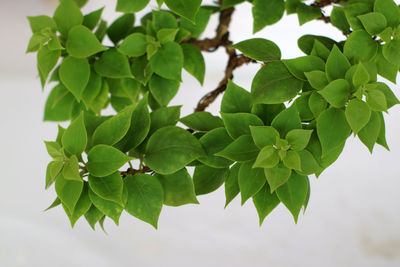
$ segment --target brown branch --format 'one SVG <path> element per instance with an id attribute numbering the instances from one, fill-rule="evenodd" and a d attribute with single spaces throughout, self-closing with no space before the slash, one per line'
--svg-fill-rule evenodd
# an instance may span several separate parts
<path id="1" fill-rule="evenodd" d="M 316 7 L 320 8 L 324 8 L 325 7 L 333 4 L 336 3 L 336 4 L 341 2 L 348 1 L 346 0 L 320 0 L 322 1 L 315 2 L 310 5 Z"/>
<path id="2" fill-rule="evenodd" d="M 123 178 L 130 175 L 133 176 L 137 174 L 142 174 L 152 172 L 154 171 L 149 168 L 151 167 L 145 166 L 143 168 L 138 170 L 130 168 L 129 167 L 127 171 L 121 171 L 120 173 Z"/>

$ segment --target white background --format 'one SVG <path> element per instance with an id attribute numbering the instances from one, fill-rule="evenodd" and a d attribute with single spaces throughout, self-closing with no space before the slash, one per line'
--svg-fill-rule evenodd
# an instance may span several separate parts
<path id="1" fill-rule="evenodd" d="M 158 232 L 146 224 L 124 213 L 118 228 L 110 221 L 106 221 L 107 236 L 100 229 L 93 231 L 82 218 L 72 230 L 62 208 L 42 212 L 55 198 L 54 188 L 44 192 L 45 168 L 50 159 L 47 154 L 42 140 L 53 140 L 56 135 L 56 124 L 42 122 L 44 104 L 50 87 L 42 94 L 36 72 L 35 55 L 24 53 L 31 33 L 25 16 L 29 15 L 52 14 L 57 0 L 0 0 L 0 217 L 0 266 L 89 266 L 272 266 L 400 266 L 400 171 L 399 167 L 400 149 L 400 107 L 393 108 L 387 118 L 387 137 L 391 153 L 377 146 L 372 156 L 358 139 L 350 138 L 340 159 L 318 179 L 311 177 L 312 192 L 308 210 L 296 226 L 288 211 L 281 205 L 266 219 L 262 227 L 258 227 L 258 217 L 250 200 L 242 208 L 238 198 L 224 211 L 224 189 L 199 198 L 201 205 L 191 205 L 178 208 L 164 208 L 160 218 Z M 290 58 L 302 55 L 295 42 L 304 33 L 323 34 L 339 40 L 343 38 L 340 32 L 321 22 L 315 22 L 299 27 L 296 16 L 289 16 L 280 21 L 276 26 L 266 28 L 256 35 L 274 41 L 281 47 L 283 58 Z M 183 115 L 191 113 L 198 99 L 217 85 L 223 74 L 226 57 L 222 50 L 206 56 L 207 68 L 205 85 L 202 89 L 190 75 L 184 75 L 184 85 L 172 104 L 184 104 Z M 232 26 L 232 39 L 237 42 L 251 37 L 252 22 L 250 4 L 242 4 L 237 9 Z M 244 66 L 235 72 L 235 82 L 248 89 L 258 66 Z M 108 2 L 106 17 L 115 18 L 114 1 L 92 1 L 85 11 L 100 7 Z M 213 24 L 205 34 L 212 37 L 216 18 L 212 18 Z M 399 85 L 390 85 L 399 97 Z M 210 110 L 217 115 L 218 105 L 213 105 Z"/>

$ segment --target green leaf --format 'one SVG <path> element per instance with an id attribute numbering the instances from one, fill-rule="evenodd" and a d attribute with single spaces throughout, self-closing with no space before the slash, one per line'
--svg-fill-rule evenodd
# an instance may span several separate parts
<path id="1" fill-rule="evenodd" d="M 351 129 L 347 122 L 345 114 L 343 110 L 332 107 L 320 113 L 322 114 L 317 118 L 317 132 L 319 139 L 321 143 L 322 151 L 322 158 L 328 155 L 338 147 L 343 144 L 348 137 L 350 133 Z"/>
<path id="2" fill-rule="evenodd" d="M 385 148 L 389 151 L 390 151 L 389 147 L 386 140 L 386 132 L 385 121 L 382 113 L 379 113 L 380 121 L 381 125 L 379 135 L 377 141 L 377 143 L 384 147 Z"/>
<path id="3" fill-rule="evenodd" d="M 144 34 L 140 33 L 133 33 L 125 38 L 121 44 L 119 48 L 119 50 L 122 54 L 133 57 L 138 57 L 143 55 L 146 53 L 147 41 L 146 37 Z"/>
<path id="4" fill-rule="evenodd" d="M 296 151 L 300 151 L 306 148 L 310 140 L 311 135 L 313 131 L 312 130 L 294 129 L 287 133 L 286 138 L 286 139 L 290 145 L 292 150 Z"/>
<path id="5" fill-rule="evenodd" d="M 61 84 L 59 84 L 51 91 L 45 105 L 44 118 L 45 121 L 66 121 L 70 119 L 72 110 L 76 102 L 74 96 Z"/>
<path id="6" fill-rule="evenodd" d="M 146 95 L 137 105 L 132 113 L 130 127 L 124 138 L 123 138 L 114 146 L 122 151 L 126 152 L 136 147 L 142 143 L 148 134 L 150 129 L 150 114 L 147 106 L 148 104 L 148 98 Z"/>
<path id="7" fill-rule="evenodd" d="M 213 155 L 221 151 L 229 145 L 233 140 L 228 134 L 224 127 L 211 130 L 204 135 L 199 139 L 200 143 L 204 149 L 206 156 L 199 157 L 198 160 L 204 164 L 211 167 L 218 168 L 224 168 L 229 167 L 233 162 L 229 160 L 215 155 Z"/>
<path id="8" fill-rule="evenodd" d="M 69 32 L 68 39 L 66 45 L 66 49 L 69 54 L 74 57 L 79 58 L 86 58 L 105 50 L 107 50 L 107 48 L 101 45 L 96 36 L 86 27 L 81 25 L 74 26 Z"/>
<path id="9" fill-rule="evenodd" d="M 164 193 L 164 204 L 168 206 L 179 206 L 187 204 L 199 204 L 199 203 L 196 197 L 194 186 L 193 182 L 186 168 L 183 168 L 175 173 L 168 175 L 164 175 L 156 174 L 156 176 L 162 185 Z"/>
<path id="10" fill-rule="evenodd" d="M 290 100 L 296 96 L 303 86 L 303 82 L 295 78 L 288 70 L 285 65 L 280 61 L 274 61 L 266 65 L 259 70 L 254 78 L 252 83 L 251 94 L 253 103 L 276 104 L 282 103 L 286 101 Z"/>
<path id="11" fill-rule="evenodd" d="M 316 160 L 311 152 L 307 150 L 303 150 L 297 152 L 300 157 L 301 165 L 301 171 L 296 171 L 299 173 L 303 175 L 309 175 L 321 172 L 322 170 L 322 168 Z"/>
<path id="12" fill-rule="evenodd" d="M 60 205 L 61 204 L 61 200 L 57 197 L 49 207 L 44 210 L 45 211 L 47 211 Z"/>
<path id="13" fill-rule="evenodd" d="M 366 84 L 369 82 L 370 78 L 369 74 L 367 70 L 361 62 L 357 65 L 357 67 L 352 79 L 352 82 L 355 88 L 359 88 L 358 87 Z"/>
<path id="14" fill-rule="evenodd" d="M 260 225 L 261 226 L 264 220 L 267 216 L 270 213 L 277 207 L 280 202 L 275 192 L 271 194 L 271 190 L 267 182 L 265 184 L 262 189 L 258 191 L 258 193 L 253 196 L 253 202 L 256 208 L 259 217 L 259 221 Z"/>
<path id="15" fill-rule="evenodd" d="M 271 125 L 271 124 L 273 120 L 279 113 L 285 109 L 287 107 L 283 104 L 256 104 L 252 106 L 251 113 L 255 114 L 260 118 L 262 119 L 265 125 Z"/>
<path id="16" fill-rule="evenodd" d="M 156 131 L 150 138 L 147 144 L 145 162 L 150 168 L 158 173 L 165 175 L 171 174 L 185 167 L 188 163 L 205 154 L 198 140 L 194 136 L 184 129 L 174 126 L 167 126 Z"/>
<path id="17" fill-rule="evenodd" d="M 290 169 L 301 171 L 301 159 L 297 151 L 289 150 L 286 154 L 284 158 L 283 157 L 283 162 L 286 167 Z"/>
<path id="18" fill-rule="evenodd" d="M 299 24 L 302 25 L 310 21 L 317 19 L 321 16 L 321 9 L 317 7 L 311 6 L 305 4 L 301 4 L 297 7 L 296 11 L 298 15 Z"/>
<path id="19" fill-rule="evenodd" d="M 88 83 L 82 94 L 82 100 L 86 107 L 90 108 L 92 103 L 99 94 L 101 92 L 102 86 L 102 81 L 101 76 L 96 73 L 93 69 L 91 69 L 90 76 Z"/>
<path id="20" fill-rule="evenodd" d="M 194 172 L 193 179 L 196 195 L 201 195 L 210 193 L 218 189 L 225 181 L 228 176 L 229 172 L 229 168 L 214 168 L 204 165 L 196 167 Z"/>
<path id="21" fill-rule="evenodd" d="M 65 179 L 60 173 L 57 178 L 55 182 L 55 189 L 58 197 L 61 201 L 66 207 L 69 211 L 71 213 L 73 213 L 76 205 L 80 197 L 81 193 L 83 189 L 83 181 L 69 180 Z"/>
<path id="22" fill-rule="evenodd" d="M 388 26 L 397 26 L 400 22 L 400 12 L 399 8 L 395 2 L 391 0 L 376 0 L 374 6 L 374 11 L 383 14 L 386 18 Z"/>
<path id="23" fill-rule="evenodd" d="M 110 49 L 104 52 L 103 52 L 99 60 L 94 63 L 94 68 L 96 72 L 100 75 L 104 77 L 113 78 L 132 78 L 132 74 L 130 70 L 130 65 L 127 57 L 123 54 L 119 53 L 117 49 Z"/>
<path id="24" fill-rule="evenodd" d="M 220 127 L 224 127 L 224 124 L 220 117 L 214 116 L 208 112 L 196 112 L 180 119 L 180 122 L 192 129 L 198 131 L 202 131 L 207 132 Z"/>
<path id="25" fill-rule="evenodd" d="M 176 17 L 170 12 L 165 10 L 161 10 L 159 11 L 153 10 L 152 13 L 152 20 L 153 18 L 152 25 L 155 31 L 159 31 L 160 29 L 167 28 L 169 29 L 178 28 L 178 25 Z"/>
<path id="26" fill-rule="evenodd" d="M 344 8 L 337 6 L 333 6 L 333 7 L 332 11 L 330 15 L 331 23 L 336 27 L 345 33 L 351 32 L 350 31 L 350 26 L 347 20 L 345 15 Z"/>
<path id="27" fill-rule="evenodd" d="M 155 177 L 150 175 L 143 174 L 139 174 L 134 176 L 129 176 L 125 178 L 125 185 L 128 190 L 128 200 L 125 208 L 128 213 L 137 218 L 152 225 L 153 227 L 157 229 L 158 219 L 161 212 L 164 198 L 163 188 L 159 180 Z"/>
<path id="28" fill-rule="evenodd" d="M 332 48 L 336 43 L 335 41 L 329 38 L 324 36 L 310 35 L 305 35 L 298 39 L 298 45 L 299 47 L 305 54 L 310 55 L 313 49 L 315 42 L 315 40 L 317 40 L 323 44 L 330 50 L 332 49 Z"/>
<path id="29" fill-rule="evenodd" d="M 255 162 L 253 165 L 253 168 L 273 168 L 277 166 L 280 161 L 280 157 L 279 157 L 277 149 L 272 146 L 264 146 L 259 153 Z"/>
<path id="30" fill-rule="evenodd" d="M 317 40 L 314 40 L 314 44 L 313 48 L 311 52 L 311 56 L 316 56 L 320 58 L 325 61 L 326 61 L 330 54 L 330 51 L 324 44 Z"/>
<path id="31" fill-rule="evenodd" d="M 62 35 L 66 37 L 67 36 L 69 31 L 73 26 L 77 25 L 81 25 L 83 22 L 83 16 L 80 10 L 80 9 L 73 0 L 61 0 L 59 5 L 55 11 L 53 18 L 57 25 L 57 27 L 59 31 Z"/>
<path id="32" fill-rule="evenodd" d="M 387 79 L 393 83 L 396 83 L 397 74 L 399 69 L 398 66 L 395 65 L 391 63 L 384 57 L 383 53 L 383 49 L 380 45 L 376 58 L 375 56 L 375 61 L 377 69 L 377 73 L 381 76 Z"/>
<path id="33" fill-rule="evenodd" d="M 250 161 L 242 164 L 239 170 L 238 179 L 239 186 L 241 194 L 241 204 L 243 205 L 249 198 L 254 196 L 264 185 L 266 183 L 266 179 L 264 174 L 264 170 L 261 168 L 252 168 L 254 161 Z"/>
<path id="34" fill-rule="evenodd" d="M 38 33 L 34 33 L 32 37 L 31 37 L 27 48 L 26 53 L 35 52 L 39 50 L 43 44 L 45 44 L 50 38 L 50 36 L 43 34 L 40 32 L 36 32 Z"/>
<path id="35" fill-rule="evenodd" d="M 153 74 L 150 80 L 149 85 L 151 94 L 152 94 L 158 103 L 162 106 L 167 106 L 170 101 L 174 98 L 178 91 L 180 86 L 180 82 L 176 80 L 174 80 L 166 79 L 156 74 Z"/>
<path id="36" fill-rule="evenodd" d="M 352 58 L 356 61 L 367 61 L 371 59 L 376 55 L 378 48 L 378 44 L 371 38 L 370 34 L 363 30 L 356 30 L 350 34 L 344 46 L 344 53 L 347 58 Z"/>
<path id="37" fill-rule="evenodd" d="M 48 189 L 53 183 L 61 172 L 64 164 L 62 161 L 51 161 L 48 165 L 46 171 L 46 178 L 45 189 Z"/>
<path id="38" fill-rule="evenodd" d="M 380 13 L 376 12 L 372 12 L 358 16 L 358 18 L 361 22 L 368 33 L 372 35 L 376 35 L 383 31 L 386 27 L 387 25 L 387 21 L 385 17 L 385 16 Z"/>
<path id="39" fill-rule="evenodd" d="M 175 13 L 194 22 L 195 22 L 196 15 L 200 7 L 202 1 L 200 0 L 166 0 L 164 1 L 168 8 L 172 10 Z"/>
<path id="40" fill-rule="evenodd" d="M 255 145 L 251 136 L 249 135 L 242 135 L 221 151 L 215 154 L 216 156 L 220 156 L 231 160 L 234 161 L 242 162 L 255 159 L 256 158 L 259 151 L 259 148 Z"/>
<path id="41" fill-rule="evenodd" d="M 301 121 L 299 114 L 295 106 L 291 106 L 291 107 L 284 110 L 277 115 L 274 119 L 271 124 L 271 126 L 278 130 L 281 136 L 282 137 L 286 136 L 286 134 L 290 131 L 294 129 L 300 129 L 302 128 Z"/>
<path id="42" fill-rule="evenodd" d="M 232 46 L 233 48 L 237 49 L 247 56 L 255 60 L 260 61 L 267 62 L 275 60 L 279 60 L 281 57 L 281 52 L 278 46 L 273 42 L 269 40 L 260 38 L 252 38 L 254 39 L 249 39 L 238 43 Z"/>
<path id="43" fill-rule="evenodd" d="M 372 154 L 373 150 L 374 146 L 377 141 L 380 134 L 381 122 L 380 116 L 378 112 L 372 112 L 370 119 L 366 126 L 362 128 L 358 135 L 360 139 L 368 148 Z"/>
<path id="44" fill-rule="evenodd" d="M 328 104 L 324 98 L 318 93 L 317 92 L 313 92 L 310 96 L 309 100 L 309 104 L 308 102 L 311 111 L 314 115 L 317 118 L 320 114 L 320 113 L 326 109 Z"/>
<path id="45" fill-rule="evenodd" d="M 239 171 L 241 164 L 237 163 L 231 167 L 229 173 L 228 177 L 226 178 L 225 185 L 225 194 L 226 198 L 225 207 L 226 208 L 231 201 L 240 193 L 240 190 L 238 182 L 238 177 Z"/>
<path id="46" fill-rule="evenodd" d="M 274 128 L 270 126 L 250 126 L 250 129 L 252 137 L 256 146 L 260 148 L 260 149 L 266 146 L 272 146 L 276 144 L 276 143 L 277 138 L 279 138 L 279 132 Z"/>
<path id="47" fill-rule="evenodd" d="M 389 109 L 395 105 L 400 104 L 400 102 L 392 91 L 389 87 L 389 86 L 384 83 L 380 82 L 375 82 L 377 83 L 372 83 L 373 86 L 376 86 L 375 89 L 381 91 L 385 96 L 387 104 L 387 108 Z"/>
<path id="48" fill-rule="evenodd" d="M 104 214 L 111 218 L 115 223 L 117 225 L 119 225 L 119 219 L 122 213 L 123 209 L 121 205 L 116 203 L 112 201 L 106 200 L 102 198 L 95 193 L 90 189 L 89 190 L 89 197 L 95 207 Z"/>
<path id="49" fill-rule="evenodd" d="M 372 110 L 377 111 L 387 111 L 387 103 L 386 98 L 384 93 L 374 88 L 374 89 L 371 90 L 367 89 L 366 92 L 366 101 L 368 105 Z"/>
<path id="50" fill-rule="evenodd" d="M 221 103 L 221 112 L 226 113 L 250 113 L 252 104 L 251 101 L 251 94 L 247 91 L 241 87 L 237 85 L 230 80 L 228 82 L 227 88 L 223 96 Z"/>
<path id="51" fill-rule="evenodd" d="M 255 115 L 250 113 L 222 113 L 222 118 L 226 129 L 229 135 L 234 139 L 235 139 L 242 135 L 250 134 L 250 126 L 263 126 L 263 124 L 262 120 Z"/>
<path id="52" fill-rule="evenodd" d="M 89 186 L 92 191 L 97 195 L 102 198 L 106 200 L 112 201 L 118 204 L 123 205 L 122 197 L 123 193 L 123 181 L 119 172 L 115 172 L 110 175 L 103 177 L 96 177 L 90 174 L 88 177 Z"/>
<path id="53" fill-rule="evenodd" d="M 304 73 L 308 81 L 312 87 L 318 90 L 320 90 L 324 88 L 329 83 L 327 77 L 326 73 L 322 71 L 318 71 L 318 70 L 316 71 L 306 72 Z"/>
<path id="54" fill-rule="evenodd" d="M 158 52 L 151 57 L 150 62 L 151 67 L 154 72 L 162 77 L 167 79 L 181 81 L 181 71 L 184 65 L 184 55 L 182 49 L 180 45 L 174 42 L 168 42 L 163 45 L 158 51 Z"/>
<path id="55" fill-rule="evenodd" d="M 146 7 L 150 1 L 151 0 L 134 0 L 136 1 L 128 0 L 118 0 L 117 3 L 116 11 L 126 13 L 134 13 L 140 11 Z"/>
<path id="56" fill-rule="evenodd" d="M 92 203 L 89 197 L 87 184 L 85 182 L 82 192 L 73 212 L 74 213 L 70 213 L 69 209 L 67 208 L 65 204 L 63 206 L 66 213 L 70 220 L 71 224 L 73 228 L 78 219 L 86 213 L 87 213 L 90 208 L 92 204 Z"/>
<path id="57" fill-rule="evenodd" d="M 54 32 L 57 30 L 57 26 L 55 22 L 51 17 L 45 15 L 42 15 L 38 16 L 27 16 L 27 18 L 29 22 L 32 33 L 36 33 L 40 32 L 45 29 L 48 28 L 53 32 Z"/>
<path id="58" fill-rule="evenodd" d="M 64 155 L 61 147 L 59 143 L 55 142 L 51 142 L 45 141 L 46 148 L 48 153 L 53 159 L 62 161 L 64 159 Z"/>
<path id="59" fill-rule="evenodd" d="M 93 134 L 92 141 L 93 145 L 103 144 L 108 145 L 114 145 L 124 137 L 127 133 L 130 127 L 133 108 L 129 107 L 128 108 L 107 120 L 97 127 Z"/>
<path id="60" fill-rule="evenodd" d="M 317 92 L 320 94 L 334 107 L 335 107 L 339 108 L 344 107 L 348 100 L 350 91 L 350 86 L 347 80 L 343 79 L 338 79 L 331 82 L 323 89 Z"/>
<path id="61" fill-rule="evenodd" d="M 157 40 L 162 44 L 169 42 L 173 42 L 174 41 L 177 34 L 179 30 L 180 29 L 170 29 L 164 28 L 166 29 L 160 29 L 157 33 Z"/>
<path id="62" fill-rule="evenodd" d="M 78 158 L 74 155 L 72 155 L 69 159 L 64 165 L 63 169 L 62 170 L 62 174 L 65 179 L 70 180 L 82 181 L 82 179 L 79 172 L 79 167 Z"/>
<path id="63" fill-rule="evenodd" d="M 150 135 L 156 131 L 157 130 L 166 126 L 172 126 L 176 125 L 179 120 L 180 114 L 180 110 L 182 106 L 169 106 L 171 107 L 166 107 L 160 108 L 154 111 L 150 114 L 150 118 L 151 124 L 149 134 Z"/>
<path id="64" fill-rule="evenodd" d="M 280 164 L 272 168 L 268 168 L 264 169 L 265 172 L 265 176 L 267 180 L 271 190 L 271 193 L 275 191 L 278 188 L 286 183 L 289 179 L 291 175 L 292 171 L 292 170 L 284 166 L 282 162 Z"/>
<path id="65" fill-rule="evenodd" d="M 66 130 L 62 137 L 62 144 L 65 149 L 70 153 L 77 156 L 80 156 L 85 149 L 87 145 L 87 135 L 85 126 L 84 121 L 83 113 L 82 113 L 75 119 L 74 119 Z"/>
<path id="66" fill-rule="evenodd" d="M 104 217 L 104 214 L 100 211 L 93 205 L 91 205 L 91 206 L 87 212 L 84 214 L 85 218 L 89 224 L 92 228 L 94 231 L 95 229 L 95 225 L 100 219 Z"/>
<path id="67" fill-rule="evenodd" d="M 56 65 L 61 55 L 61 54 L 60 50 L 50 50 L 48 45 L 45 45 L 40 48 L 37 55 L 37 59 L 38 67 L 42 80 L 42 84 L 43 88 L 47 80 L 49 74 L 53 69 Z"/>
<path id="68" fill-rule="evenodd" d="M 347 106 L 345 113 L 347 121 L 349 124 L 354 133 L 355 134 L 356 134 L 369 122 L 371 115 L 371 110 L 367 104 L 363 101 L 356 98 L 351 100 Z"/>
<path id="69" fill-rule="evenodd" d="M 199 38 L 206 28 L 210 19 L 210 17 L 213 13 L 212 10 L 205 8 L 200 8 L 196 15 L 194 22 L 194 23 L 191 21 L 185 18 L 181 18 L 180 24 L 181 28 L 185 29 L 190 32 L 190 36 L 194 38 Z"/>
<path id="70" fill-rule="evenodd" d="M 399 65 L 400 67 L 400 40 L 396 39 L 394 40 L 392 40 L 384 45 L 383 46 L 382 52 L 385 59 L 392 64 L 398 67 Z"/>
<path id="71" fill-rule="evenodd" d="M 253 34 L 263 29 L 265 26 L 274 24 L 280 20 L 284 14 L 285 4 L 283 0 L 271 0 L 267 1 L 261 0 L 253 0 L 253 5 L 252 12 L 254 20 L 253 27 Z"/>
<path id="72" fill-rule="evenodd" d="M 300 175 L 293 171 L 292 175 L 286 184 L 277 189 L 277 195 L 280 200 L 288 209 L 292 214 L 296 223 L 297 223 L 299 213 L 306 199 L 309 189 L 308 177 Z"/>
<path id="73" fill-rule="evenodd" d="M 88 29 L 92 30 L 98 25 L 102 14 L 104 9 L 104 7 L 101 8 L 90 13 L 84 16 L 83 25 L 87 27 Z"/>
<path id="74" fill-rule="evenodd" d="M 183 52 L 184 58 L 184 66 L 183 64 L 184 69 L 199 81 L 201 85 L 203 85 L 205 73 L 205 62 L 202 54 L 199 49 L 195 46 L 191 44 L 182 44 L 181 47 Z"/>
<path id="75" fill-rule="evenodd" d="M 334 45 L 328 58 L 325 67 L 325 71 L 329 81 L 332 81 L 338 79 L 344 78 L 347 71 L 351 66 L 349 61 L 345 55 L 343 55 L 339 48 L 335 45 Z"/>
<path id="76" fill-rule="evenodd" d="M 107 145 L 97 145 L 90 150 L 88 154 L 88 163 L 85 165 L 90 173 L 91 174 L 98 177 L 102 177 L 110 175 L 116 171 L 120 168 L 131 159 L 129 157 L 117 149 Z"/>
<path id="77" fill-rule="evenodd" d="M 84 90 L 87 85 L 89 81 L 90 75 L 90 65 L 86 59 L 80 59 L 69 56 L 65 58 L 61 64 L 59 71 L 60 80 L 65 86 L 75 97 L 79 101 L 80 101 Z"/>
<path id="78" fill-rule="evenodd" d="M 129 14 L 124 14 L 118 18 L 111 24 L 107 30 L 107 34 L 111 41 L 115 44 L 117 44 L 127 36 L 130 34 L 133 27 L 134 26 L 135 18 L 134 14 L 131 14 L 127 13 Z"/>
<path id="79" fill-rule="evenodd" d="M 294 58 L 296 59 L 282 60 L 282 61 L 288 69 L 292 75 L 293 75 L 298 79 L 306 81 L 307 79 L 304 73 L 316 70 L 324 71 L 325 69 L 325 65 L 324 61 L 320 58 L 316 56 L 303 56 L 305 57 Z"/>

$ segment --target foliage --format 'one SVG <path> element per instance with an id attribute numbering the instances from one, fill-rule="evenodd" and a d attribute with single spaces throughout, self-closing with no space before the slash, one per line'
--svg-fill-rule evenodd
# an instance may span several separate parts
<path id="1" fill-rule="evenodd" d="M 385 122 L 382 114 L 400 102 L 385 82 L 376 81 L 378 75 L 395 84 L 400 65 L 400 8 L 391 0 L 322 0 L 307 4 L 300 0 L 251 1 L 255 32 L 279 21 L 284 14 L 297 14 L 300 25 L 313 20 L 323 20 L 343 32 L 346 40 L 338 41 L 322 36 L 305 35 L 297 41 L 305 56 L 282 60 L 280 48 L 270 40 L 255 38 L 233 44 L 229 39 L 228 28 L 234 8 L 245 0 L 224 0 L 213 6 L 202 5 L 202 0 L 157 0 L 158 7 L 137 20 L 136 13 L 149 6 L 149 0 L 117 0 L 116 10 L 123 14 L 109 25 L 102 18 L 103 8 L 84 15 L 80 9 L 88 0 L 61 0 L 53 16 L 28 17 L 33 34 L 26 52 L 37 52 L 38 71 L 43 88 L 48 83 L 53 85 L 45 107 L 44 121 L 72 121 L 66 129 L 60 126 L 56 141 L 44 142 L 52 159 L 47 168 L 46 189 L 54 183 L 57 197 L 50 209 L 61 204 L 73 225 L 83 215 L 93 228 L 97 222 L 102 226 L 107 216 L 117 224 L 123 210 L 157 228 L 158 220 L 163 205 L 174 206 L 199 203 L 196 196 L 210 193 L 225 185 L 226 207 L 240 192 L 242 204 L 252 198 L 261 222 L 281 202 L 290 210 L 296 222 L 301 209 L 306 209 L 310 194 L 309 175 L 319 175 L 339 157 L 350 134 L 357 135 L 372 153 L 376 143 L 389 149 L 385 139 Z M 210 52 L 220 47 L 226 48 L 229 58 L 225 76 L 216 89 L 202 99 L 193 114 L 181 118 L 180 106 L 168 106 L 180 88 L 182 69 L 191 74 L 202 84 L 204 80 L 205 64 L 202 52 Z M 247 91 L 232 81 L 234 69 L 249 62 L 261 65 L 252 82 L 251 90 Z M 220 15 L 215 38 L 199 39 L 213 15 Z M 219 117 L 204 110 L 224 92 Z M 115 113 L 110 116 L 101 115 L 110 104 Z M 335 4 L 328 18 L 324 8 Z M 139 168 L 133 169 L 131 161 L 138 162 Z M 188 170 L 194 168 L 193 179 Z M 178 121 L 189 128 L 177 126 Z"/>

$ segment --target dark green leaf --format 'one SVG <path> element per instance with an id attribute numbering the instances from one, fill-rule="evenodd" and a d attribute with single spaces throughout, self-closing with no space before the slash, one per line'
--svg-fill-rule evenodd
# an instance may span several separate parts
<path id="1" fill-rule="evenodd" d="M 253 196 L 253 202 L 256 208 L 257 212 L 259 216 L 259 219 L 260 227 L 267 215 L 275 209 L 275 208 L 280 202 L 275 192 L 271 194 L 271 190 L 267 182 L 265 184 L 261 190 L 259 190 L 257 194 Z"/>
<path id="2" fill-rule="evenodd" d="M 382 113 L 379 113 L 380 121 L 381 125 L 379 135 L 377 141 L 377 143 L 384 147 L 385 148 L 389 151 L 390 150 L 386 140 L 386 130 L 385 121 Z"/>
<path id="3" fill-rule="evenodd" d="M 99 60 L 95 61 L 94 68 L 97 73 L 104 77 L 113 78 L 132 78 L 132 74 L 130 68 L 129 62 L 127 57 L 120 53 L 119 53 L 117 49 L 110 49 L 104 52 L 103 52 Z"/>
<path id="4" fill-rule="evenodd" d="M 224 124 L 220 117 L 214 116 L 208 112 L 196 112 L 180 119 L 180 122 L 192 129 L 198 131 L 202 131 L 207 132 L 220 127 L 224 127 Z"/>
<path id="5" fill-rule="evenodd" d="M 153 74 L 151 78 L 149 83 L 150 91 L 153 96 L 156 100 L 161 106 L 167 106 L 168 104 L 178 92 L 180 86 L 180 82 L 176 80 L 172 80 L 164 78 L 155 74 Z"/>
<path id="6" fill-rule="evenodd" d="M 184 65 L 184 55 L 182 49 L 178 43 L 172 42 L 168 42 L 163 45 L 158 51 L 158 52 L 151 57 L 150 62 L 151 67 L 153 71 L 162 77 L 173 80 L 181 81 L 181 71 Z"/>
<path id="7" fill-rule="evenodd" d="M 225 185 L 225 194 L 226 198 L 225 207 L 226 208 L 231 201 L 240 193 L 240 190 L 238 182 L 238 175 L 241 164 L 237 163 L 231 167 L 229 173 L 228 177 L 226 178 Z"/>
<path id="8" fill-rule="evenodd" d="M 271 0 L 267 1 L 261 0 L 253 0 L 253 5 L 252 12 L 254 20 L 253 27 L 253 34 L 263 29 L 265 26 L 274 24 L 279 21 L 282 17 L 285 9 L 285 4 L 283 0 Z"/>
<path id="9" fill-rule="evenodd" d="M 376 55 L 378 49 L 378 45 L 365 30 L 356 30 L 350 34 L 344 46 L 344 53 L 348 58 L 352 58 L 357 61 L 367 61 L 371 59 Z"/>
<path id="10" fill-rule="evenodd" d="M 234 161 L 242 162 L 255 159 L 256 158 L 259 151 L 259 148 L 255 145 L 251 136 L 249 135 L 242 135 L 229 145 L 223 150 L 215 154 L 216 156 L 220 156 Z"/>
<path id="11" fill-rule="evenodd" d="M 281 136 L 282 137 L 286 136 L 286 134 L 290 131 L 294 129 L 300 129 L 302 128 L 301 121 L 299 114 L 295 106 L 291 106 L 291 107 L 284 110 L 276 116 L 274 120 L 272 122 L 271 126 L 278 130 Z"/>
<path id="12" fill-rule="evenodd" d="M 202 1 L 200 0 L 166 0 L 164 1 L 168 8 L 172 10 L 175 13 L 194 22 L 195 22 L 196 15 L 200 7 Z"/>
<path id="13" fill-rule="evenodd" d="M 348 33 L 350 30 L 350 26 L 348 22 L 347 21 L 344 10 L 343 8 L 338 6 L 334 6 L 330 15 L 331 23 L 336 27 L 345 33 Z"/>
<path id="14" fill-rule="evenodd" d="M 400 104 L 400 102 L 392 91 L 389 87 L 389 86 L 384 83 L 380 82 L 372 83 L 377 87 L 374 89 L 381 91 L 385 96 L 387 104 L 387 107 L 388 109 L 394 106 L 395 105 Z"/>
<path id="15" fill-rule="evenodd" d="M 115 44 L 119 43 L 119 41 L 123 39 L 130 34 L 134 24 L 135 18 L 134 14 L 124 14 L 115 20 L 110 26 L 107 31 L 107 34 L 111 41 Z"/>
<path id="16" fill-rule="evenodd" d="M 263 124 L 262 120 L 255 115 L 250 113 L 221 113 L 225 127 L 230 136 L 234 139 L 235 139 L 242 135 L 250 134 L 250 126 L 262 126 Z"/>
<path id="17" fill-rule="evenodd" d="M 247 56 L 255 60 L 266 62 L 277 60 L 281 59 L 281 52 L 279 48 L 276 44 L 269 40 L 260 38 L 252 38 L 254 39 L 249 39 L 238 43 L 233 46 L 232 47 L 237 49 Z"/>
<path id="18" fill-rule="evenodd" d="M 102 217 L 103 219 L 104 214 L 100 211 L 99 211 L 93 204 L 85 214 L 85 218 L 88 222 L 90 226 L 91 226 L 94 231 L 95 229 L 95 225 Z"/>
<path id="19" fill-rule="evenodd" d="M 384 45 L 382 51 L 383 55 L 387 61 L 394 65 L 398 66 L 396 67 L 400 66 L 400 40 L 394 39 L 396 40 L 392 40 L 388 43 Z"/>
<path id="20" fill-rule="evenodd" d="M 221 112 L 226 113 L 249 113 L 251 110 L 251 97 L 250 93 L 241 87 L 236 85 L 236 84 L 229 80 L 228 83 L 227 88 L 222 99 L 221 106 Z"/>
<path id="21" fill-rule="evenodd" d="M 213 168 L 208 166 L 202 165 L 204 166 L 197 166 L 194 172 L 193 179 L 196 195 L 201 195 L 210 193 L 218 189 L 225 181 L 228 176 L 229 172 L 229 168 Z"/>
<path id="22" fill-rule="evenodd" d="M 367 146 L 372 154 L 373 150 L 374 146 L 377 141 L 380 134 L 381 122 L 380 116 L 378 112 L 372 112 L 371 116 L 369 121 L 364 128 L 362 128 L 358 135 L 361 141 Z"/>
<path id="23" fill-rule="evenodd" d="M 264 169 L 260 168 L 252 168 L 254 161 L 249 161 L 242 164 L 239 170 L 238 179 L 239 186 L 241 194 L 241 201 L 242 205 L 251 197 L 252 197 L 263 187 L 266 182 L 266 179 L 264 173 Z"/>
<path id="24" fill-rule="evenodd" d="M 321 16 L 321 9 L 317 7 L 310 6 L 305 4 L 300 4 L 297 8 L 296 10 L 298 15 L 299 24 L 302 25 L 310 21 L 317 19 Z"/>
<path id="25" fill-rule="evenodd" d="M 101 8 L 90 13 L 84 16 L 83 25 L 92 30 L 98 25 L 102 14 L 104 9 L 104 7 Z"/>
<path id="26" fill-rule="evenodd" d="M 200 83 L 201 84 L 203 84 L 204 80 L 205 72 L 205 62 L 202 54 L 199 49 L 195 46 L 191 44 L 182 44 L 181 47 L 183 52 L 184 58 L 184 66 L 183 64 L 184 69 L 196 78 Z"/>
<path id="27" fill-rule="evenodd" d="M 127 13 L 134 13 L 140 11 L 146 7 L 150 1 L 151 0 L 133 0 L 135 1 L 129 0 L 118 0 L 117 3 L 116 11 Z"/>

